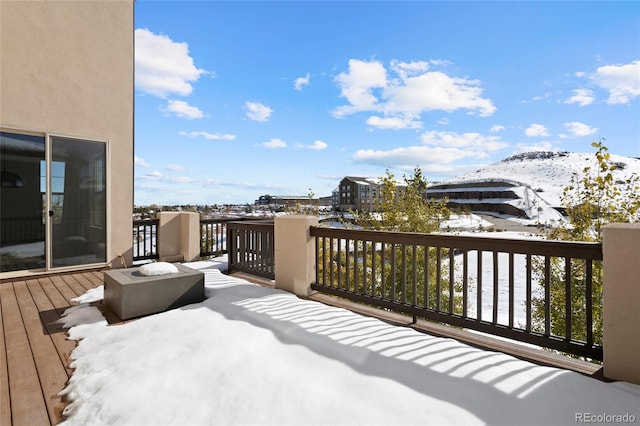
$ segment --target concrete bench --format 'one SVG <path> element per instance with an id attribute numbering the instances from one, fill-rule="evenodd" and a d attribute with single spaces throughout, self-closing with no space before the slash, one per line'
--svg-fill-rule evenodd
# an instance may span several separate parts
<path id="1" fill-rule="evenodd" d="M 106 271 L 104 275 L 104 302 L 120 319 L 124 320 L 160 312 L 193 303 L 204 301 L 204 273 L 176 263 L 179 273 L 151 276 L 144 276 L 136 269 L 121 269 Z"/>

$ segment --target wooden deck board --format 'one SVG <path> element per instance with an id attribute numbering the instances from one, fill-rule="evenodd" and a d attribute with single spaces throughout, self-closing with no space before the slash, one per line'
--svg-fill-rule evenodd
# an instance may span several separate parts
<path id="1" fill-rule="evenodd" d="M 58 353 L 50 337 L 43 328 L 38 309 L 30 293 L 26 282 L 15 283 L 14 288 L 31 348 L 40 384 L 51 423 L 55 423 L 60 416 L 64 407 L 61 399 L 57 394 L 65 385 L 68 378 L 63 362 L 59 357 Z"/>
<path id="2" fill-rule="evenodd" d="M 30 345 L 14 289 L 14 284 L 8 286 L 4 285 L 0 286 L 0 297 L 3 309 L 3 321 L 5 328 L 5 338 L 8 374 L 11 400 L 11 416 L 13 425 L 42 425 L 50 423 L 48 414 Z"/>
<path id="3" fill-rule="evenodd" d="M 63 390 L 71 373 L 69 357 L 76 343 L 66 339 L 66 332 L 57 321 L 65 310 L 74 303 L 70 300 L 97 286 L 102 284 L 102 272 L 85 273 L 43 276 L 32 279 L 0 282 L 0 425 L 43 425 L 56 424 L 62 420 L 62 411 L 66 402 L 57 394 Z"/>
<path id="4" fill-rule="evenodd" d="M 0 299 L 0 425 L 6 425 L 11 424 L 11 417 L 10 394 L 8 375 L 6 351 L 4 331 L 4 323 L 2 315 L 2 299 Z"/>
<path id="5" fill-rule="evenodd" d="M 70 377 L 72 371 L 66 361 L 75 347 L 75 343 L 66 339 L 66 332 L 61 323 L 56 322 L 61 318 L 42 289 L 40 282 L 50 278 L 42 278 L 36 281 L 27 282 L 30 292 L 39 311 L 42 324 L 46 332 L 51 338 L 60 359 L 65 366 L 67 377 Z"/>

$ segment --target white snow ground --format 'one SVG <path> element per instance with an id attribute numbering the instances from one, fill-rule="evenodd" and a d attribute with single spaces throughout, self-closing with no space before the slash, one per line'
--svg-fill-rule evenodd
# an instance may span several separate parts
<path id="1" fill-rule="evenodd" d="M 303 300 L 283 291 L 265 288 L 223 274 L 217 269 L 226 265 L 222 258 L 216 266 L 204 261 L 188 265 L 205 272 L 206 301 L 110 327 L 98 309 L 88 303 L 103 298 L 100 287 L 79 298 L 80 305 L 69 309 L 63 319 L 71 339 L 80 340 L 72 355 L 74 372 L 64 393 L 70 400 L 65 425 L 107 424 L 128 425 L 235 425 L 347 425 L 457 425 L 490 424 L 494 425 L 575 424 L 578 418 L 607 421 L 618 415 L 637 421 L 640 417 L 640 386 L 622 382 L 606 383 L 571 372 L 532 364 L 501 353 L 483 351 L 449 339 L 438 338 L 316 302 Z"/>

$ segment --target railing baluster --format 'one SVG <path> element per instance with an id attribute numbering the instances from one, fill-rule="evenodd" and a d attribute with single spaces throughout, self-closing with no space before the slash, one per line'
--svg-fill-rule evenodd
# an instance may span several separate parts
<path id="1" fill-rule="evenodd" d="M 477 289 L 476 298 L 477 320 L 480 321 L 482 320 L 482 287 L 483 277 L 482 272 L 483 274 L 482 266 L 483 254 L 482 250 L 477 250 Z"/>
<path id="2" fill-rule="evenodd" d="M 509 264 L 509 327 L 512 328 L 514 327 L 514 313 L 515 315 L 514 309 L 515 299 L 514 268 L 514 253 L 510 252 L 508 255 L 510 260 L 508 260 Z"/>
<path id="3" fill-rule="evenodd" d="M 380 250 L 381 256 L 380 264 L 381 274 L 381 298 L 386 298 L 386 264 L 385 253 L 386 249 L 385 244 L 383 241 L 381 244 L 381 252 Z"/>
<path id="4" fill-rule="evenodd" d="M 586 284 L 585 288 L 586 302 L 586 334 L 587 346 L 591 347 L 594 343 L 593 332 L 593 288 L 592 284 L 593 276 L 593 268 L 592 260 L 586 260 Z"/>
<path id="5" fill-rule="evenodd" d="M 465 248 L 463 251 L 463 289 L 462 287 L 463 295 L 463 316 L 466 317 L 468 316 L 468 283 L 468 252 Z"/>
<path id="6" fill-rule="evenodd" d="M 324 240 L 324 237 L 317 237 L 314 242 L 315 248 L 316 265 L 319 263 L 319 259 L 321 255 L 320 248 L 320 243 L 321 239 Z M 319 268 L 315 267 L 315 281 L 316 283 L 320 283 L 319 279 L 320 275 Z M 321 282 L 322 285 L 326 285 L 328 283 L 324 282 Z"/>
<path id="7" fill-rule="evenodd" d="M 454 254 L 455 256 L 454 249 L 451 247 L 448 248 L 449 252 L 449 302 L 448 304 L 449 314 L 454 314 L 454 301 L 455 293 L 454 289 L 455 275 L 455 261 Z"/>
<path id="8" fill-rule="evenodd" d="M 532 260 L 532 255 L 527 253 L 526 258 L 526 300 L 525 305 L 526 312 L 525 329 L 527 333 L 531 332 L 532 298 L 532 267 L 533 269 Z"/>
<path id="9" fill-rule="evenodd" d="M 441 278 L 442 273 L 441 268 L 441 247 L 437 245 L 436 250 L 436 310 L 441 311 Z"/>
<path id="10" fill-rule="evenodd" d="M 359 269 L 359 241 L 361 240 L 354 240 L 354 259 L 353 263 L 354 271 L 354 281 L 353 285 L 354 285 L 353 291 L 358 294 L 359 280 L 359 275 L 358 277 Z"/>
<path id="11" fill-rule="evenodd" d="M 391 247 L 391 268 L 392 278 L 391 295 L 391 299 L 394 303 L 396 300 L 396 287 L 397 283 L 396 278 L 397 280 L 396 272 L 397 268 L 396 267 L 396 244 L 392 242 Z"/>
<path id="12" fill-rule="evenodd" d="M 350 289 L 350 257 L 352 251 L 351 248 L 351 242 L 352 240 L 348 238 L 345 239 L 346 261 L 346 290 L 349 291 Z"/>
<path id="13" fill-rule="evenodd" d="M 493 324 L 498 324 L 498 313 L 499 279 L 499 275 L 498 252 L 493 250 L 493 294 L 492 292 L 493 300 L 492 305 L 493 311 L 492 320 Z"/>
<path id="14" fill-rule="evenodd" d="M 424 246 L 424 308 L 429 309 L 429 276 L 430 272 L 429 259 L 429 246 Z"/>
<path id="15" fill-rule="evenodd" d="M 327 257 L 326 242 L 327 238 L 326 237 L 322 237 L 321 239 L 322 243 L 322 282 L 326 284 L 327 275 L 326 274 L 326 264 L 327 266 L 326 257 Z"/>
<path id="16" fill-rule="evenodd" d="M 551 334 L 550 302 L 551 300 L 550 294 L 551 282 L 551 261 L 550 256 L 545 256 L 544 277 L 544 304 L 545 302 L 544 311 L 544 336 L 550 336 Z"/>
<path id="17" fill-rule="evenodd" d="M 363 240 L 363 256 L 362 254 L 363 262 L 362 260 L 363 268 L 362 293 L 366 294 L 367 292 L 367 267 L 368 242 L 365 240 Z"/>
<path id="18" fill-rule="evenodd" d="M 571 340 L 572 334 L 572 290 L 571 261 L 571 257 L 565 257 L 565 338 L 567 341 Z"/>
<path id="19" fill-rule="evenodd" d="M 412 246 L 412 278 L 413 276 L 412 283 L 412 305 L 417 307 L 417 300 L 418 302 L 417 295 L 418 291 L 417 284 L 417 247 L 414 243 Z"/>
<path id="20" fill-rule="evenodd" d="M 329 238 L 329 262 L 328 260 L 329 268 L 329 275 L 330 285 L 334 285 L 333 284 L 335 280 L 335 264 L 334 257 L 335 259 L 334 246 L 334 242 L 333 238 Z"/>
<path id="21" fill-rule="evenodd" d="M 340 290 L 342 287 L 342 238 L 338 238 L 337 241 L 337 261 L 338 271 L 337 273 L 338 277 L 337 282 L 337 286 Z"/>
<path id="22" fill-rule="evenodd" d="M 372 245 L 371 262 L 372 263 L 371 270 L 371 296 L 374 297 L 376 296 L 376 286 L 377 285 L 376 278 L 376 273 L 377 267 L 376 260 L 377 254 L 376 245 L 376 241 L 372 241 Z"/>
<path id="23" fill-rule="evenodd" d="M 405 304 L 407 303 L 407 289 L 406 285 L 407 283 L 407 261 L 406 254 L 407 246 L 404 244 L 402 244 L 402 274 L 401 278 L 402 288 L 402 303 Z"/>

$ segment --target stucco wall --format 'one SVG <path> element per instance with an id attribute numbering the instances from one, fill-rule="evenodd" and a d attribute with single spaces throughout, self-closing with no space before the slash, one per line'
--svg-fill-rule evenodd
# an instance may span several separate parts
<path id="1" fill-rule="evenodd" d="M 71 136 L 109 141 L 109 177 L 110 204 L 108 208 L 110 245 L 107 260 L 117 267 L 121 263 L 118 257 L 122 253 L 130 264 L 132 253 L 133 158 L 133 136 L 134 0 L 92 1 L 4 1 L 0 2 L 0 125 L 4 128 L 46 133 L 56 133 Z"/>

